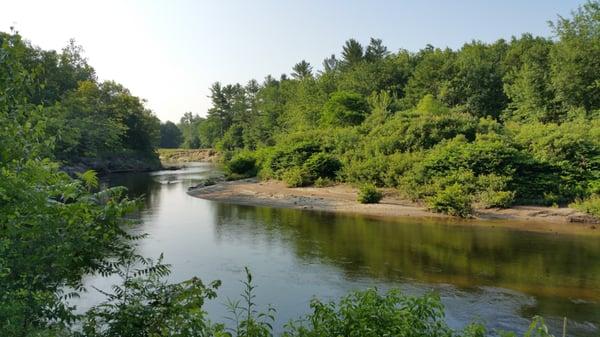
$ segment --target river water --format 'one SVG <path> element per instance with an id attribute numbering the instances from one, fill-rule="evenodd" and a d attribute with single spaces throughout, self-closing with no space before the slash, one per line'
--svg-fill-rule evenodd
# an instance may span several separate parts
<path id="1" fill-rule="evenodd" d="M 228 298 L 237 299 L 242 289 L 243 267 L 248 266 L 255 277 L 257 304 L 262 308 L 271 303 L 277 310 L 276 330 L 280 331 L 286 322 L 308 312 L 310 299 L 314 296 L 334 300 L 352 290 L 374 287 L 384 290 L 394 287 L 415 295 L 431 291 L 439 293 L 446 308 L 446 319 L 452 327 L 459 328 L 472 321 L 484 323 L 490 329 L 508 329 L 523 332 L 532 316 L 539 315 L 545 317 L 555 335 L 561 335 L 563 317 L 568 317 L 568 336 L 600 336 L 600 238 L 595 236 L 534 233 L 491 227 L 464 225 L 429 219 L 386 219 L 321 212 L 230 205 L 191 197 L 185 191 L 199 180 L 213 174 L 214 170 L 208 164 L 197 164 L 181 170 L 113 175 L 107 178 L 107 184 L 128 186 L 131 196 L 144 196 L 145 202 L 140 231 L 148 233 L 148 237 L 138 242 L 140 252 L 146 257 L 157 257 L 164 252 L 166 262 L 172 265 L 172 281 L 180 281 L 196 275 L 205 281 L 222 280 L 217 299 L 209 302 L 206 307 L 214 321 L 222 321 L 228 315 L 224 304 Z M 91 289 L 77 303 L 81 311 L 101 300 L 101 294 Z M 115 280 L 91 276 L 85 283 L 107 290 Z"/>

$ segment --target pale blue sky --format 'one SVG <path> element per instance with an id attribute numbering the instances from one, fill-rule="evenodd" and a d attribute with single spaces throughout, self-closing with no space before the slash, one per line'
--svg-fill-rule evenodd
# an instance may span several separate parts
<path id="1" fill-rule="evenodd" d="M 429 43 L 435 46 L 456 48 L 473 39 L 489 42 L 527 32 L 544 36 L 552 36 L 547 21 L 555 19 L 558 14 L 565 16 L 585 1 L 530 0 L 476 1 L 365 1 L 322 0 L 318 1 L 241 1 L 81 1 L 54 0 L 50 1 L 0 0 L 0 30 L 6 31 L 12 25 L 35 44 L 47 49 L 61 49 L 71 37 L 84 47 L 91 64 L 95 67 L 100 78 L 116 80 L 131 89 L 133 93 L 148 100 L 148 105 L 163 120 L 177 121 L 187 110 L 204 115 L 210 105 L 208 88 L 214 81 L 243 83 L 252 78 L 261 80 L 268 74 L 288 73 L 296 62 L 305 59 L 319 69 L 323 58 L 333 53 L 339 54 L 343 42 L 352 37 L 366 44 L 371 36 L 381 38 L 390 50 L 406 49 L 416 51 Z"/>

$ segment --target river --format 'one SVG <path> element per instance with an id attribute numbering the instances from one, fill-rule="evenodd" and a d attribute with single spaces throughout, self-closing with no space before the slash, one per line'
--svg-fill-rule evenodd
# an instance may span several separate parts
<path id="1" fill-rule="evenodd" d="M 314 296 L 324 299 L 336 299 L 352 290 L 376 287 L 384 291 L 392 287 L 399 288 L 408 294 L 422 294 L 429 291 L 439 292 L 446 309 L 446 319 L 450 326 L 459 328 L 472 321 L 481 322 L 491 329 L 525 330 L 531 317 L 536 314 L 545 317 L 554 333 L 560 335 L 563 317 L 568 317 L 568 336 L 600 336 L 600 238 L 596 236 L 535 233 L 499 228 L 451 224 L 442 220 L 420 219 L 373 219 L 361 216 L 308 211 L 230 205 L 195 198 L 186 194 L 187 188 L 215 172 L 209 164 L 197 164 L 181 170 L 130 174 L 117 174 L 107 177 L 106 184 L 128 186 L 130 195 L 145 198 L 139 231 L 148 233 L 148 237 L 138 242 L 140 253 L 148 257 L 157 257 L 164 252 L 166 262 L 172 265 L 172 280 L 177 281 L 197 276 L 205 281 L 222 280 L 217 299 L 209 302 L 206 307 L 214 321 L 223 321 L 227 314 L 225 304 L 227 298 L 237 299 L 242 289 L 243 268 L 248 265 L 254 276 L 258 304 L 262 308 L 271 303 L 277 310 L 276 330 L 280 331 L 286 322 L 308 312 L 310 299 Z M 91 290 L 76 302 L 81 311 L 101 300 L 99 292 Z M 90 275 L 85 283 L 107 290 L 113 280 Z"/>

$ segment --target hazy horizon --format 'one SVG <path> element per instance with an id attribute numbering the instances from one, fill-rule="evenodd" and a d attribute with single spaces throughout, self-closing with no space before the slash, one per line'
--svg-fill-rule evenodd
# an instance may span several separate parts
<path id="1" fill-rule="evenodd" d="M 289 4 L 275 1 L 248 3 L 239 1 L 197 3 L 193 1 L 155 2 L 130 1 L 120 2 L 112 0 L 83 6 L 76 1 L 25 1 L 4 3 L 0 16 L 0 30 L 7 32 L 12 25 L 34 45 L 47 49 L 62 49 L 72 37 L 84 48 L 86 56 L 101 80 L 115 80 L 130 89 L 134 95 L 142 97 L 162 121 L 170 120 L 176 122 L 187 110 L 204 116 L 210 104 L 208 87 L 215 82 L 244 83 L 253 78 L 260 81 L 268 74 L 275 76 L 290 72 L 293 65 L 303 58 L 319 70 L 322 60 L 333 53 L 339 54 L 346 39 L 355 38 L 365 45 L 370 37 L 381 38 L 390 51 L 401 49 L 416 51 L 429 44 L 439 47 L 459 48 L 463 43 L 475 40 L 490 42 L 528 32 L 535 35 L 552 36 L 547 22 L 560 15 L 566 16 L 585 1 L 533 1 L 526 3 L 513 0 L 493 4 L 474 1 L 447 3 L 440 1 L 388 3 L 384 1 L 333 1 L 322 4 L 316 1 Z"/>

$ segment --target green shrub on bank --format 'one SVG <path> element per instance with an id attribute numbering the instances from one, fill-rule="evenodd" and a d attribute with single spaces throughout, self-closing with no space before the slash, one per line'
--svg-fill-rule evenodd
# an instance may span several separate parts
<path id="1" fill-rule="evenodd" d="M 316 153 L 309 158 L 303 165 L 304 170 L 308 176 L 312 179 L 323 178 L 334 179 L 341 168 L 342 164 L 337 158 L 332 155 L 325 153 Z"/>
<path id="2" fill-rule="evenodd" d="M 366 184 L 361 186 L 358 193 L 358 201 L 363 204 L 369 204 L 378 203 L 382 199 L 383 195 L 377 188 L 374 184 Z"/>
<path id="3" fill-rule="evenodd" d="M 311 181 L 305 171 L 302 168 L 294 167 L 289 169 L 283 173 L 282 179 L 286 183 L 287 187 L 301 187 L 306 186 L 311 184 Z"/>
<path id="4" fill-rule="evenodd" d="M 286 143 L 275 147 L 269 151 L 265 151 L 261 160 L 261 176 L 277 179 L 283 179 L 284 173 L 292 168 L 301 168 L 306 161 L 315 153 L 320 153 L 322 150 L 320 146 L 317 142 L 308 140 L 290 144 Z"/>
<path id="5" fill-rule="evenodd" d="M 245 152 L 241 152 L 234 155 L 226 164 L 225 169 L 228 176 L 235 177 L 244 178 L 256 176 L 257 172 L 256 158 L 250 153 Z"/>
<path id="6" fill-rule="evenodd" d="M 599 219 L 600 219 L 600 195 L 593 195 L 585 199 L 579 199 L 569 205 L 569 206 L 578 210 L 589 214 Z"/>
<path id="7" fill-rule="evenodd" d="M 314 183 L 315 187 L 323 188 L 324 187 L 329 187 L 334 185 L 334 181 L 328 178 L 322 178 L 320 177 L 316 179 Z"/>
<path id="8" fill-rule="evenodd" d="M 507 190 L 507 186 L 511 179 L 510 177 L 500 176 L 494 174 L 484 175 L 478 177 L 477 185 L 478 185 L 479 192 L 476 196 L 476 201 L 478 206 L 486 208 L 494 208 L 492 207 L 505 208 L 510 207 L 514 201 L 515 193 L 516 192 Z"/>
<path id="9" fill-rule="evenodd" d="M 479 200 L 478 201 L 480 206 L 484 208 L 507 208 L 511 206 L 514 200 L 515 193 L 512 191 L 497 191 L 485 190 L 478 196 Z"/>
<path id="10" fill-rule="evenodd" d="M 385 174 L 388 170 L 388 163 L 385 156 L 379 154 L 368 156 L 361 153 L 359 154 L 353 154 L 343 169 L 343 175 L 347 181 L 355 183 L 361 183 L 368 182 L 378 186 L 384 186 L 385 182 Z"/>
<path id="11" fill-rule="evenodd" d="M 446 189 L 455 184 L 462 186 L 461 195 L 479 207 L 508 207 L 514 204 L 563 205 L 600 192 L 600 101 L 595 91 L 598 87 L 594 47 L 555 57 L 573 49 L 569 44 L 589 45 L 598 40 L 597 25 L 598 7 L 595 1 L 576 12 L 573 18 L 556 22 L 557 39 L 552 41 L 527 35 L 497 44 L 467 44 L 459 50 L 424 49 L 416 55 L 402 51 L 385 57 L 359 56 L 360 44 L 356 41 L 347 41 L 356 53 L 348 60 L 330 60 L 323 72 L 311 73 L 307 63 L 297 64 L 293 78 L 270 79 L 261 84 L 227 86 L 228 98 L 217 84 L 213 97 L 214 113 L 205 121 L 213 120 L 222 150 L 232 152 L 242 149 L 256 150 L 260 177 L 285 180 L 297 186 L 315 183 L 320 177 L 356 184 L 370 183 L 376 186 L 397 188 L 415 201 L 429 200 L 440 211 L 462 212 L 434 201 L 448 198 Z M 594 33 L 574 34 L 579 30 Z M 568 69 L 580 69 L 572 73 Z"/>
<path id="12" fill-rule="evenodd" d="M 445 213 L 450 215 L 462 217 L 468 217 L 473 214 L 472 201 L 472 195 L 465 190 L 465 188 L 457 183 L 448 186 L 442 190 L 438 191 L 432 196 L 426 199 L 427 205 L 430 210 L 441 213 Z"/>

